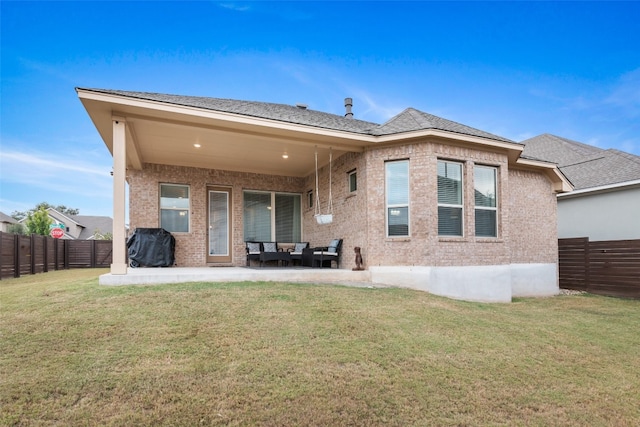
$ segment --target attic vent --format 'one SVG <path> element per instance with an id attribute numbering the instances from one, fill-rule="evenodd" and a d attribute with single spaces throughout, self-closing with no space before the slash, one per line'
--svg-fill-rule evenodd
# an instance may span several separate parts
<path id="1" fill-rule="evenodd" d="M 305 110 L 309 107 L 308 106 L 307 104 L 297 103 L 296 106 L 297 107 L 301 109 Z"/>

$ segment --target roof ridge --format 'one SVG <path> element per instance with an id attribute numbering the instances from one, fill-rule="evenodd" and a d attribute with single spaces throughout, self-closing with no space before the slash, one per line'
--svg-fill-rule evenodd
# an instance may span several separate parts
<path id="1" fill-rule="evenodd" d="M 575 166 L 603 159 L 607 157 L 605 156 L 600 156 L 598 157 L 593 157 L 584 159 L 578 162 L 573 163 L 569 164 L 565 164 L 561 166 L 562 168 Z"/>
<path id="2" fill-rule="evenodd" d="M 611 148 L 604 151 L 609 152 L 618 155 L 636 163 L 640 164 L 640 156 L 638 156 L 632 153 L 630 153 L 616 149 Z"/>

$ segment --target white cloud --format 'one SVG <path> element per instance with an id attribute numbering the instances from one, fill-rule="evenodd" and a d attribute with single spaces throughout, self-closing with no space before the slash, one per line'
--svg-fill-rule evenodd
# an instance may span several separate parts
<path id="1" fill-rule="evenodd" d="M 218 3 L 218 7 L 219 6 L 223 8 L 235 11 L 242 12 L 248 11 L 251 9 L 249 5 L 245 4 L 241 5 L 237 3 Z"/>
<path id="2" fill-rule="evenodd" d="M 3 198 L 11 193 L 12 189 L 29 187 L 39 190 L 74 194 L 94 198 L 111 197 L 112 185 L 112 179 L 110 175 L 111 166 L 106 164 L 92 163 L 68 156 L 41 152 L 30 152 L 8 151 L 3 150 L 0 154 L 2 171 L 1 180 L 3 188 Z"/>
<path id="3" fill-rule="evenodd" d="M 105 172 L 98 170 L 93 166 L 89 166 L 70 163 L 66 158 L 57 158 L 53 157 L 49 154 L 29 154 L 18 152 L 2 152 L 2 158 L 10 166 L 28 167 L 47 168 L 39 171 L 49 174 L 67 171 L 77 172 L 95 175 L 101 175 Z M 30 168 L 29 173 L 34 172 Z M 44 158 L 45 155 L 49 158 Z"/>

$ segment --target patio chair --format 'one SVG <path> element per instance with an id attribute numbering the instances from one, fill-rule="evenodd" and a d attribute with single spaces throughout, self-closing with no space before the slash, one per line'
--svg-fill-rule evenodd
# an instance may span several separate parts
<path id="1" fill-rule="evenodd" d="M 262 243 L 258 242 L 246 242 L 246 265 L 250 267 L 250 260 L 260 261 L 260 255 L 262 251 Z"/>
<path id="2" fill-rule="evenodd" d="M 292 262 L 299 261 L 302 265 L 302 258 L 303 250 L 308 248 L 309 246 L 309 242 L 302 242 L 298 243 L 295 243 L 295 244 L 294 248 L 290 248 L 289 250 Z"/>
<path id="3" fill-rule="evenodd" d="M 332 261 L 336 261 L 336 268 L 339 268 L 340 257 L 341 253 L 340 252 L 342 243 L 342 239 L 335 239 L 331 241 L 328 247 L 318 247 L 314 248 L 313 257 L 313 264 L 314 268 L 317 264 L 320 268 L 327 266 L 330 268 L 332 267 Z"/>

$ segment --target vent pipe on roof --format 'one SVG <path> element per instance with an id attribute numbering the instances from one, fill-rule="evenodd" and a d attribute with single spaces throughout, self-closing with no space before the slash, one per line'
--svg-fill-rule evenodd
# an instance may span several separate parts
<path id="1" fill-rule="evenodd" d="M 296 107 L 301 109 L 305 110 L 309 107 L 306 104 L 298 103 L 297 102 Z"/>
<path id="2" fill-rule="evenodd" d="M 353 103 L 352 98 L 345 98 L 344 102 L 346 111 L 345 116 L 347 118 L 353 118 L 353 113 L 351 110 Z"/>

